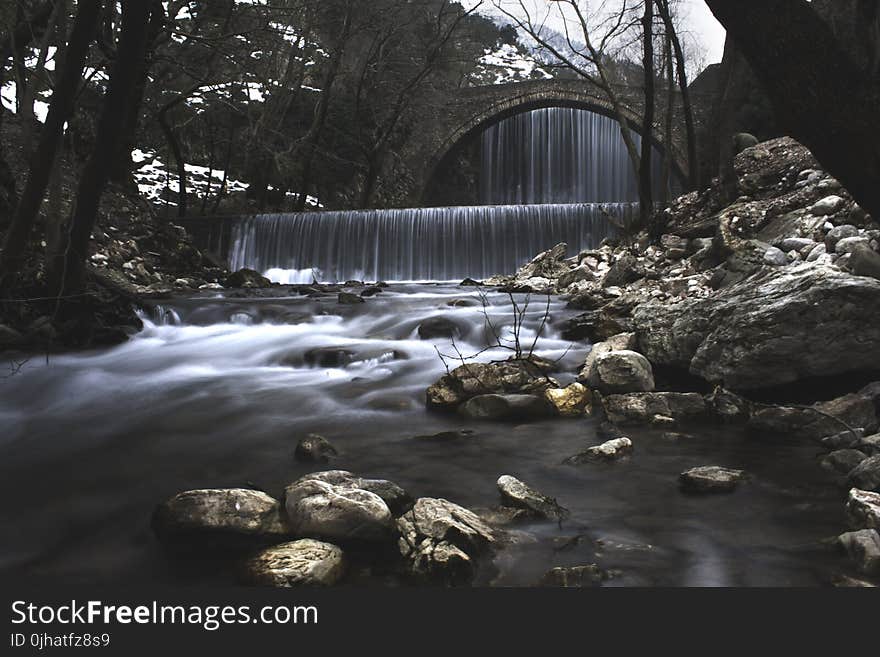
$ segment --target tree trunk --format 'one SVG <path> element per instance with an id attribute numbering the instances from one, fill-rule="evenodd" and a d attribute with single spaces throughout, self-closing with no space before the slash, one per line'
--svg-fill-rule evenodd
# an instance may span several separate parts
<path id="1" fill-rule="evenodd" d="M 86 58 L 100 20 L 101 0 L 79 0 L 77 14 L 67 48 L 63 66 L 53 93 L 46 122 L 42 129 L 39 142 L 32 158 L 27 180 L 5 241 L 0 268 L 0 289 L 7 284 L 10 276 L 18 273 L 23 262 L 28 239 L 42 204 L 65 124 L 73 112 L 77 92 Z"/>
<path id="2" fill-rule="evenodd" d="M 691 190 L 698 189 L 700 185 L 698 148 L 693 105 L 691 98 L 686 68 L 685 53 L 675 27 L 669 5 L 669 0 L 658 0 L 659 11 L 671 41 L 674 52 L 679 89 L 682 97 L 682 109 L 684 116 L 687 142 L 689 183 Z"/>
<path id="3" fill-rule="evenodd" d="M 324 129 L 332 95 L 332 89 L 338 75 L 351 30 L 352 14 L 352 4 L 348 3 L 340 37 L 322 84 L 322 91 L 312 125 L 304 138 L 305 146 L 303 153 L 303 168 L 295 208 L 298 212 L 304 210 L 308 197 L 308 189 L 311 185 L 312 169 L 317 148 Z"/>
<path id="4" fill-rule="evenodd" d="M 673 153 L 672 148 L 673 140 L 673 123 L 675 107 L 675 80 L 674 57 L 671 35 L 667 27 L 664 39 L 664 59 L 666 70 L 666 107 L 664 119 L 664 141 L 666 148 L 664 149 L 662 187 L 665 204 L 670 202 L 671 173 Z"/>
<path id="5" fill-rule="evenodd" d="M 137 0 L 123 0 L 122 5 L 122 28 L 117 58 L 112 71 L 97 130 L 94 148 L 84 168 L 78 187 L 75 206 L 66 229 L 62 234 L 62 252 L 53 260 L 49 273 L 50 283 L 54 292 L 61 297 L 82 290 L 90 237 L 98 213 L 100 200 L 114 164 L 113 157 L 125 126 L 125 121 L 138 84 L 137 74 L 143 72 L 142 61 L 146 55 L 149 21 L 152 10 L 151 4 Z"/>
<path id="6" fill-rule="evenodd" d="M 650 0 L 646 0 L 642 19 L 643 41 L 644 100 L 645 108 L 643 118 L 640 161 L 639 166 L 639 190 L 641 227 L 648 227 L 654 212 L 653 202 L 653 169 L 652 162 L 653 150 L 652 141 L 655 113 L 655 89 L 653 37 L 654 3 Z"/>
<path id="7" fill-rule="evenodd" d="M 113 170 L 112 178 L 115 182 L 124 183 L 131 181 L 132 161 L 132 151 L 136 145 L 142 106 L 148 80 L 148 72 L 151 68 L 155 43 L 165 28 L 166 22 L 165 12 L 162 2 L 158 0 L 152 0 L 152 11 L 148 36 L 148 51 L 141 64 L 142 70 L 138 72 L 136 79 L 137 83 L 129 110 L 126 116 L 122 139 L 116 155 L 116 165 Z"/>
<path id="8" fill-rule="evenodd" d="M 842 183 L 865 210 L 875 217 L 880 217 L 880 134 L 877 128 L 877 108 L 880 104 L 880 83 L 858 67 L 834 36 L 828 24 L 820 18 L 809 4 L 798 0 L 705 0 L 721 24 L 725 26 L 750 64 L 773 104 L 780 124 L 788 133 L 810 149 L 822 165 Z"/>

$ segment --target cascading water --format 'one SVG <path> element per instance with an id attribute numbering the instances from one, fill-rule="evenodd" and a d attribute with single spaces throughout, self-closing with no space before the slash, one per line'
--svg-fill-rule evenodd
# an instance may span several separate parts
<path id="1" fill-rule="evenodd" d="M 369 280 L 378 281 L 460 280 L 466 277 L 484 278 L 501 273 L 510 273 L 541 251 L 565 241 L 572 252 L 593 247 L 615 232 L 615 225 L 626 225 L 638 209 L 631 203 L 590 204 L 515 206 L 490 206 L 260 215 L 241 220 L 234 225 L 229 258 L 232 270 L 246 267 L 267 273 L 278 282 L 311 282 L 313 276 L 323 281 Z"/>
<path id="2" fill-rule="evenodd" d="M 600 203 L 638 201 L 638 181 L 617 121 L 591 111 L 569 108 L 546 108 L 516 115 L 487 128 L 481 136 L 480 200 L 485 204 Z M 654 167 L 655 197 L 660 198 L 662 187 L 662 155 L 654 148 Z M 641 149 L 641 136 L 632 131 L 632 138 L 637 148 Z"/>
<path id="3" fill-rule="evenodd" d="M 310 283 L 314 278 L 327 282 L 352 280 L 437 281 L 482 278 L 513 271 L 536 254 L 560 242 L 567 242 L 571 252 L 595 247 L 638 214 L 637 181 L 617 122 L 590 111 L 567 108 L 551 108 L 527 112 L 507 119 L 483 131 L 481 146 L 481 195 L 484 206 L 257 215 L 234 223 L 227 253 L 231 269 L 254 268 L 279 283 Z M 661 181 L 662 156 L 655 151 L 656 181 Z M 637 147 L 642 143 L 638 135 L 632 133 Z"/>

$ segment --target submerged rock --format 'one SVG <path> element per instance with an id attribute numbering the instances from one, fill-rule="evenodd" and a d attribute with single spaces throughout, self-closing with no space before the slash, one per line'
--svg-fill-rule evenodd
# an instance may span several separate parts
<path id="1" fill-rule="evenodd" d="M 452 585 L 469 583 L 476 574 L 478 558 L 488 552 L 496 542 L 496 537 L 492 529 L 473 512 L 444 499 L 419 498 L 412 508 L 396 522 L 400 537 L 398 543 L 401 554 L 406 561 L 411 574 L 421 579 Z"/>
<path id="2" fill-rule="evenodd" d="M 855 529 L 873 529 L 880 530 L 880 493 L 861 490 L 854 488 L 850 490 L 846 508 L 847 516 L 851 526 Z"/>
<path id="3" fill-rule="evenodd" d="M 338 456 L 338 452 L 334 446 L 325 438 L 316 434 L 311 434 L 299 441 L 296 447 L 294 456 L 297 461 L 310 463 L 326 462 Z"/>
<path id="4" fill-rule="evenodd" d="M 546 398 L 533 395 L 507 394 L 503 395 L 490 394 L 475 397 L 469 400 L 459 407 L 458 412 L 464 417 L 475 420 L 516 421 L 536 420 L 552 417 L 554 413 L 554 407 Z"/>
<path id="5" fill-rule="evenodd" d="M 738 485 L 745 477 L 745 473 L 740 470 L 727 469 L 717 466 L 704 466 L 687 470 L 680 475 L 680 483 L 684 492 L 705 494 L 712 493 L 728 493 L 734 491 Z"/>
<path id="6" fill-rule="evenodd" d="M 476 435 L 476 432 L 472 430 L 462 430 L 458 431 L 446 431 L 428 435 L 423 435 L 415 436 L 413 440 L 428 442 L 450 442 L 473 439 Z"/>
<path id="7" fill-rule="evenodd" d="M 249 581 L 255 585 L 288 588 L 306 586 L 333 586 L 345 575 L 346 563 L 343 551 L 334 545 L 310 539 L 297 540 L 265 549 L 247 561 L 245 569 Z"/>
<path id="8" fill-rule="evenodd" d="M 752 409 L 751 403 L 747 400 L 734 393 L 717 386 L 714 391 L 705 397 L 705 401 L 708 408 L 718 420 L 727 423 L 740 423 L 748 421 L 751 415 Z"/>
<path id="9" fill-rule="evenodd" d="M 707 408 L 704 398 L 696 393 L 654 392 L 656 393 L 636 393 L 603 397 L 603 406 L 610 422 L 619 425 L 645 425 L 666 426 L 677 422 L 700 419 L 706 416 Z"/>
<path id="10" fill-rule="evenodd" d="M 504 475 L 497 480 L 497 486 L 504 504 L 516 508 L 525 509 L 540 517 L 552 520 L 561 521 L 568 517 L 569 513 L 567 509 L 558 504 L 555 499 L 546 496 L 536 491 L 521 481 L 509 475 Z"/>
<path id="11" fill-rule="evenodd" d="M 339 292 L 338 297 L 338 303 L 345 305 L 354 305 L 361 304 L 365 303 L 365 299 L 359 295 L 347 292 Z"/>
<path id="12" fill-rule="evenodd" d="M 819 440 L 840 432 L 848 426 L 857 432 L 865 429 L 874 430 L 878 424 L 875 402 L 866 392 L 852 393 L 830 401 L 817 403 L 809 407 L 775 406 L 761 406 L 754 411 L 749 421 L 748 427 L 751 431 L 775 434 L 796 434 L 805 438 Z M 839 445 L 848 447 L 855 446 L 857 433 L 847 431 L 852 437 L 848 445 Z"/>
<path id="13" fill-rule="evenodd" d="M 655 385 L 652 367 L 648 360 L 639 353 L 632 351 L 619 350 L 606 353 L 598 356 L 593 363 L 589 374 L 588 385 L 604 394 L 615 394 L 641 392 L 651 392 L 655 389 Z"/>
<path id="14" fill-rule="evenodd" d="M 306 536 L 330 541 L 349 542 L 384 542 L 392 539 L 394 532 L 394 519 L 388 504 L 379 494 L 365 489 L 361 480 L 350 473 L 342 471 L 331 471 L 307 475 L 287 487 L 285 494 L 285 505 L 291 529 L 296 536 Z"/>
<path id="15" fill-rule="evenodd" d="M 280 502 L 263 492 L 249 489 L 200 489 L 179 493 L 157 507 L 152 519 L 152 528 L 157 536 L 163 543 L 176 547 L 191 547 L 195 549 L 242 549 L 262 545 L 291 535 L 283 521 Z"/>
<path id="16" fill-rule="evenodd" d="M 549 587 L 572 588 L 584 588 L 600 586 L 604 578 L 604 574 L 596 564 L 592 564 L 587 566 L 565 567 L 561 567 L 553 568 L 545 574 L 541 581 L 540 586 Z"/>
<path id="17" fill-rule="evenodd" d="M 880 535 L 876 529 L 865 529 L 859 531 L 847 533 L 838 537 L 838 544 L 847 554 L 850 559 L 863 574 L 874 575 L 880 574 Z"/>
<path id="18" fill-rule="evenodd" d="M 588 449 L 584 452 L 565 460 L 565 464 L 578 465 L 585 463 L 600 461 L 611 461 L 619 459 L 631 454 L 633 451 L 633 443 L 629 438 L 621 437 Z"/>
<path id="19" fill-rule="evenodd" d="M 820 461 L 823 468 L 833 473 L 840 475 L 846 475 L 867 458 L 866 454 L 854 449 L 844 449 L 834 451 L 827 455 Z"/>
<path id="20" fill-rule="evenodd" d="M 271 286 L 271 281 L 258 272 L 251 269 L 244 268 L 234 273 L 227 277 L 223 284 L 226 288 L 267 288 Z"/>
<path id="21" fill-rule="evenodd" d="M 418 334 L 421 340 L 428 340 L 438 338 L 457 338 L 461 336 L 462 330 L 460 326 L 450 319 L 443 317 L 433 317 L 425 320 L 418 326 Z"/>

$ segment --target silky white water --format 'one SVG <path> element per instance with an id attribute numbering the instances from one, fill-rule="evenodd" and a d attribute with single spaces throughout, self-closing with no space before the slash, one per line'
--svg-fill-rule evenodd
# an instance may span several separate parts
<path id="1" fill-rule="evenodd" d="M 231 270 L 250 268 L 269 275 L 278 283 L 309 283 L 313 277 L 326 282 L 354 280 L 385 281 L 459 281 L 467 277 L 482 279 L 498 274 L 511 273 L 538 253 L 566 241 L 573 256 L 583 249 L 594 248 L 627 224 L 638 211 L 636 204 L 626 203 L 598 204 L 430 208 L 257 215 L 237 221 L 232 228 L 232 243 L 228 257 Z"/>

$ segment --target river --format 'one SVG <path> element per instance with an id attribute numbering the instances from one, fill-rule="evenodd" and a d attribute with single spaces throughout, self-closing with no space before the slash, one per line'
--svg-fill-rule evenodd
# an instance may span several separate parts
<path id="1" fill-rule="evenodd" d="M 443 315 L 461 327 L 456 346 L 465 356 L 486 347 L 486 316 L 498 327 L 509 326 L 513 314 L 507 296 L 492 292 L 482 301 L 478 290 L 447 284 L 398 284 L 361 305 L 338 305 L 335 295 L 309 299 L 277 289 L 266 298 L 209 292 L 144 308 L 145 329 L 122 346 L 88 353 L 34 357 L 0 384 L 0 569 L 38 582 L 224 584 L 235 581 L 230 569 L 185 567 L 166 560 L 148 525 L 154 505 L 179 491 L 193 488 L 256 486 L 279 496 L 285 485 L 308 472 L 325 468 L 297 463 L 292 456 L 297 441 L 312 431 L 328 438 L 342 454 L 330 467 L 395 481 L 415 496 L 443 497 L 471 508 L 497 505 L 496 479 L 511 473 L 569 508 L 572 516 L 565 524 L 539 523 L 523 526 L 519 542 L 497 554 L 494 570 L 479 583 L 500 586 L 533 586 L 550 567 L 596 563 L 615 574 L 608 586 L 805 586 L 826 584 L 838 558 L 819 543 L 839 531 L 841 512 L 838 494 L 817 465 L 814 446 L 755 439 L 734 428 L 698 427 L 676 440 L 652 430 L 630 431 L 636 450 L 628 461 L 572 467 L 560 462 L 598 441 L 594 419 L 545 421 L 531 424 L 474 423 L 425 411 L 424 390 L 446 371 L 439 353 L 454 354 L 450 340 L 419 340 L 418 327 L 425 318 Z M 745 469 L 752 477 L 731 496 L 692 497 L 679 492 L 677 477 L 683 470 L 705 464 Z M 559 324 L 573 314 L 554 298 L 550 306 L 551 322 L 536 342 L 536 354 L 558 361 L 562 383 L 571 381 L 589 346 L 568 344 L 559 337 Z M 533 300 L 520 340 L 530 346 L 544 314 L 546 300 Z M 476 433 L 454 441 L 431 441 L 417 436 L 469 429 Z M 481 354 L 482 361 L 508 357 L 498 349 Z M 368 574 L 357 580 L 379 585 L 385 580 Z"/>

